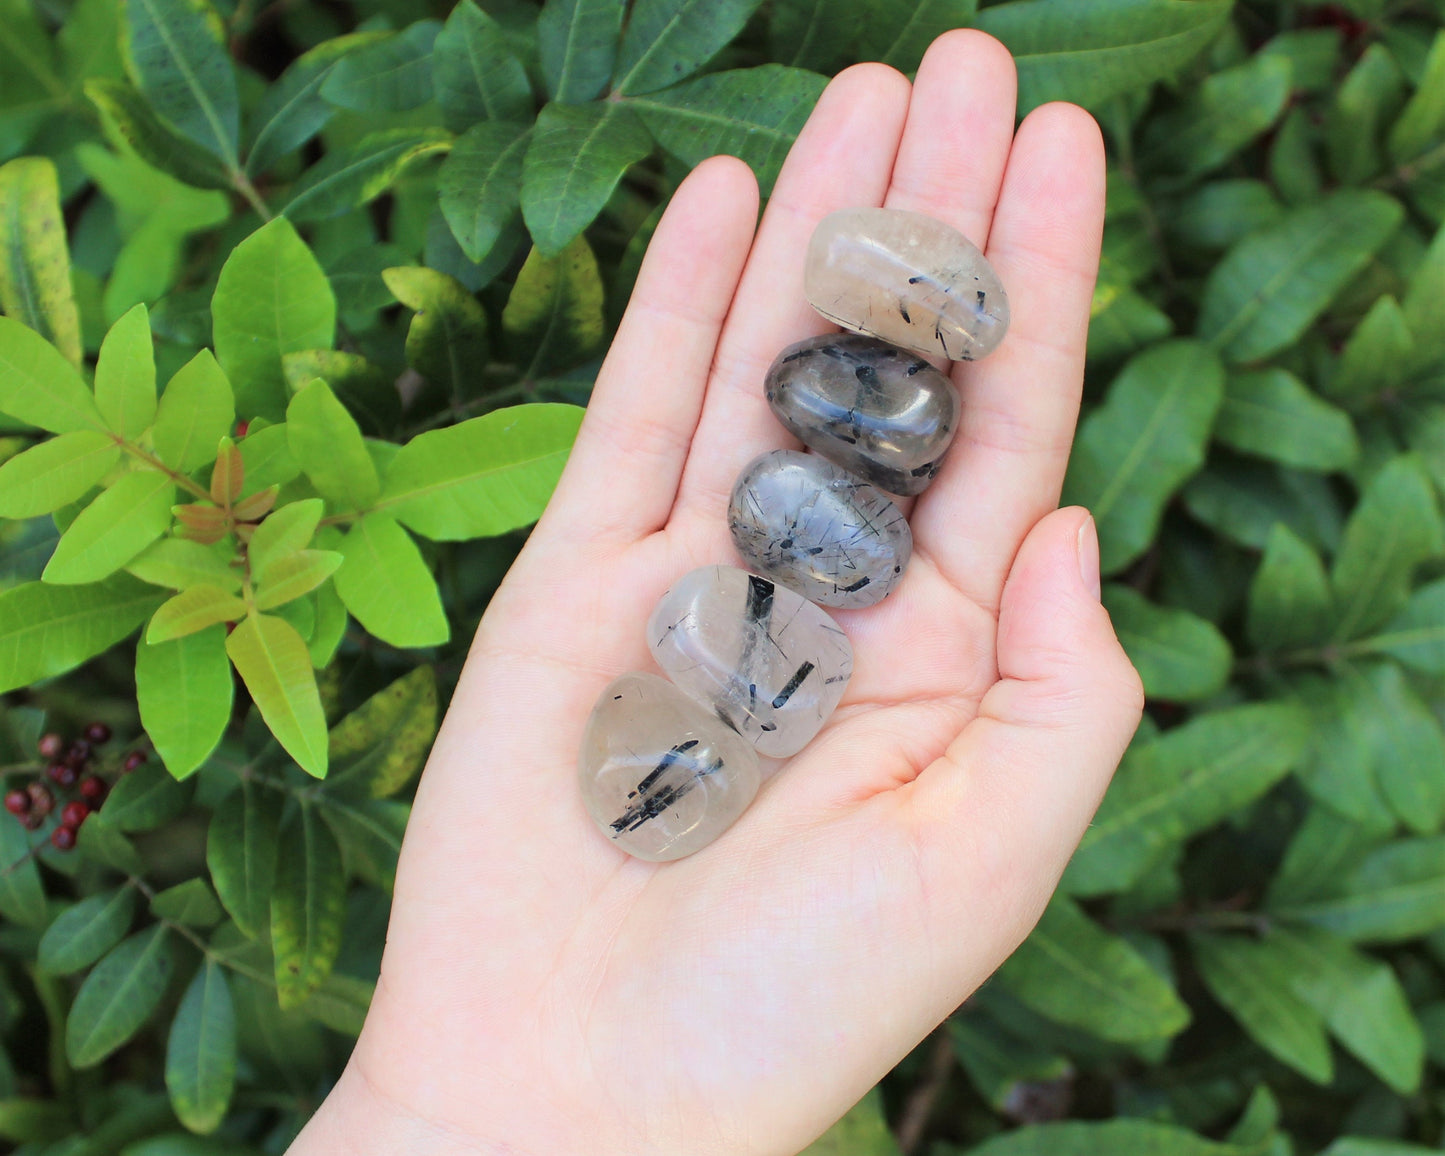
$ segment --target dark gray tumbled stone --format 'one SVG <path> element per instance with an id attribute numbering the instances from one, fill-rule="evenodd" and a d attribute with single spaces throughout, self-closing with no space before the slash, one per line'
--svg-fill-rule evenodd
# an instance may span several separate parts
<path id="1" fill-rule="evenodd" d="M 728 516 L 733 540 L 749 567 L 819 604 L 841 608 L 857 608 L 873 605 L 889 595 L 901 579 L 912 552 L 911 532 L 900 510 L 881 490 L 819 456 L 781 449 L 759 456 L 743 471 L 733 489 Z"/>
<path id="2" fill-rule="evenodd" d="M 865 480 L 894 494 L 916 495 L 926 488 L 937 474 L 958 425 L 961 399 L 949 379 L 918 355 L 872 337 L 856 334 L 833 334 L 802 341 L 785 349 L 769 368 L 764 391 L 775 416 L 807 446 Z"/>

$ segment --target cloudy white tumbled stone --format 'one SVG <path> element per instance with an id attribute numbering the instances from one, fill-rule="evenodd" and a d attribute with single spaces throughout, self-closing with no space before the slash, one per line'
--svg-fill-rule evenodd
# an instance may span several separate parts
<path id="1" fill-rule="evenodd" d="M 744 469 L 733 489 L 727 518 L 734 542 L 747 566 L 821 605 L 842 608 L 868 607 L 888 596 L 901 580 L 912 552 L 912 534 L 902 512 L 881 490 L 817 455 L 781 449 L 760 455 Z"/>
<path id="2" fill-rule="evenodd" d="M 822 219 L 810 240 L 805 267 L 805 294 L 815 310 L 836 324 L 922 353 L 957 360 L 976 360 L 989 354 L 1002 340 L 1009 325 L 1009 306 L 1002 282 L 981 251 L 959 231 L 925 214 L 883 208 L 860 208 L 837 211 Z"/>
<path id="3" fill-rule="evenodd" d="M 636 858 L 659 862 L 683 858 L 712 842 L 742 814 L 759 790 L 759 769 L 754 747 L 712 712 L 659 675 L 632 672 L 613 680 L 599 698 L 586 725 L 579 758 L 579 777 L 584 805 L 604 836 Z"/>
<path id="4" fill-rule="evenodd" d="M 734 567 L 718 565 L 694 570 L 675 583 L 661 598 L 646 627 L 656 661 L 673 682 L 728 723 L 767 756 L 781 758 L 800 752 L 815 736 L 838 705 L 853 670 L 853 650 L 845 634 L 823 610 L 770 579 Z"/>

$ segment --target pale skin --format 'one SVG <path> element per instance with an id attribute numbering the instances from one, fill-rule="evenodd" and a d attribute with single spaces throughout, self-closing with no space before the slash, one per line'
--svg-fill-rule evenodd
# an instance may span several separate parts
<path id="1" fill-rule="evenodd" d="M 486 614 L 421 783 L 402 854 L 380 984 L 350 1066 L 291 1152 L 643 1156 L 788 1156 L 810 1143 L 991 974 L 1034 926 L 1141 716 L 1141 687 L 1098 600 L 1098 541 L 1086 510 L 1057 508 L 1078 407 L 1104 205 L 1104 152 L 1095 122 L 1072 105 L 1045 105 L 1015 127 L 1015 66 L 997 41 L 963 30 L 934 43 L 913 82 L 883 65 L 858 65 L 833 80 L 792 150 L 760 226 L 752 172 L 731 157 L 702 163 L 680 187 L 657 231 L 557 494 Z M 813 743 L 773 777 L 735 827 L 693 857 L 660 866 L 628 858 L 597 831 L 580 804 L 575 760 L 584 722 L 606 682 L 626 670 L 653 670 L 642 625 L 669 583 L 699 565 L 736 561 L 725 522 L 728 493 L 741 467 L 761 451 L 794 445 L 762 400 L 763 372 L 783 346 L 828 329 L 802 296 L 804 248 L 823 214 L 864 204 L 922 211 L 950 223 L 985 249 L 1010 293 L 1013 328 L 993 357 L 954 369 L 966 415 L 944 471 L 910 510 L 916 553 L 902 586 L 879 607 L 835 614 L 856 646 L 857 668 L 839 712 Z"/>

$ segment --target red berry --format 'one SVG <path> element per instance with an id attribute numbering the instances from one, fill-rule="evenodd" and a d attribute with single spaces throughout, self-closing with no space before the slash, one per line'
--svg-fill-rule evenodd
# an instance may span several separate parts
<path id="1" fill-rule="evenodd" d="M 147 755 L 142 751 L 132 751 L 127 755 L 123 764 L 123 771 L 128 772 L 133 771 L 148 761 Z"/>
<path id="2" fill-rule="evenodd" d="M 31 810 L 31 800 L 29 794 L 24 789 L 15 789 L 6 794 L 4 800 L 5 809 L 15 816 L 23 816 Z"/>
<path id="3" fill-rule="evenodd" d="M 92 809 L 96 809 L 107 793 L 107 786 L 104 780 L 94 776 L 87 776 L 80 781 L 79 786 L 80 793 Z"/>
<path id="4" fill-rule="evenodd" d="M 29 784 L 27 788 L 27 792 L 31 800 L 32 806 L 31 814 L 42 818 L 49 814 L 54 804 L 54 797 L 48 788 L 43 784 L 37 781 Z"/>
<path id="5" fill-rule="evenodd" d="M 249 421 L 244 419 L 237 422 L 235 428 L 235 438 L 239 440 L 247 436 L 249 428 Z"/>
<path id="6" fill-rule="evenodd" d="M 47 760 L 53 760 L 60 756 L 65 746 L 64 740 L 59 734 L 51 732 L 42 736 L 37 745 L 40 755 Z"/>
<path id="7" fill-rule="evenodd" d="M 103 722 L 95 721 L 87 725 L 84 733 L 87 740 L 91 743 L 97 745 L 106 743 L 112 736 L 111 728 Z"/>
<path id="8" fill-rule="evenodd" d="M 72 801 L 65 804 L 60 815 L 62 825 L 77 829 L 84 821 L 90 812 L 90 808 L 85 803 L 78 801 Z"/>
<path id="9" fill-rule="evenodd" d="M 70 788 L 75 784 L 79 776 L 78 770 L 68 763 L 53 763 L 47 769 L 47 776 L 58 785 L 64 788 Z"/>
<path id="10" fill-rule="evenodd" d="M 51 832 L 50 840 L 56 849 L 63 851 L 70 851 L 76 844 L 76 832 L 73 827 L 65 826 L 58 826 Z"/>
<path id="11" fill-rule="evenodd" d="M 33 811 L 20 819 L 26 830 L 33 831 L 39 828 L 44 823 L 44 817 Z"/>
<path id="12" fill-rule="evenodd" d="M 92 748 L 90 743 L 84 739 L 78 739 L 71 743 L 65 757 L 66 762 L 77 769 L 82 769 L 90 759 L 92 755 Z"/>

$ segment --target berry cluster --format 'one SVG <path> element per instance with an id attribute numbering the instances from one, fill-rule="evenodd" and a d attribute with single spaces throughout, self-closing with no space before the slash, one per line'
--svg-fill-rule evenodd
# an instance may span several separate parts
<path id="1" fill-rule="evenodd" d="M 38 752 L 46 764 L 43 774 L 22 787 L 9 790 L 4 796 L 4 807 L 29 830 L 37 830 L 57 806 L 56 790 L 73 796 L 60 804 L 59 823 L 50 833 L 50 841 L 58 850 L 67 851 L 75 846 L 78 829 L 90 813 L 100 808 L 109 790 L 107 780 L 91 770 L 99 749 L 112 738 L 111 728 L 98 720 L 87 725 L 81 736 L 69 742 L 61 735 L 53 732 L 43 735 L 37 744 Z M 144 751 L 134 750 L 127 754 L 121 764 L 122 773 L 131 771 L 148 761 Z"/>

